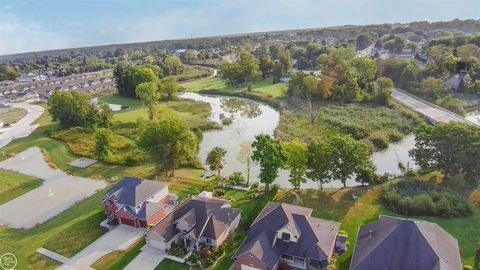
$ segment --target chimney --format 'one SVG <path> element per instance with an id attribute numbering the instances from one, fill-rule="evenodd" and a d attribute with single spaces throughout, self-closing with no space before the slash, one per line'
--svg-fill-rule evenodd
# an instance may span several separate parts
<path id="1" fill-rule="evenodd" d="M 369 238 L 372 238 L 372 234 L 373 232 L 370 228 L 369 233 Z"/>

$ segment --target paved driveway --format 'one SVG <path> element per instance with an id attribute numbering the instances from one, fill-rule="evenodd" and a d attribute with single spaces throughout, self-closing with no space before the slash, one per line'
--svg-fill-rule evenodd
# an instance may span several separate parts
<path id="1" fill-rule="evenodd" d="M 65 264 L 56 269 L 63 270 L 77 270 L 90 269 L 92 264 L 108 253 L 118 250 L 126 250 L 142 237 L 143 237 L 145 230 L 141 228 L 135 228 L 125 225 L 119 225 L 119 226 L 105 234 L 73 257 Z"/>
<path id="2" fill-rule="evenodd" d="M 139 253 L 123 270 L 154 270 L 157 265 L 165 258 L 166 254 L 162 251 L 146 245 L 142 249 L 141 253 Z"/>
<path id="3" fill-rule="evenodd" d="M 5 128 L 0 128 L 0 149 L 2 148 L 12 141 L 13 139 L 25 137 L 29 136 L 32 131 L 38 127 L 38 125 L 31 125 L 36 120 L 43 114 L 44 110 L 42 106 L 24 103 L 13 103 L 11 104 L 7 104 L 13 107 L 20 108 L 27 110 L 27 115 L 16 123 L 9 127 Z"/>
<path id="4" fill-rule="evenodd" d="M 34 147 L 26 150 L 7 160 L 0 162 L 0 169 L 10 170 L 17 172 L 44 180 L 41 186 L 14 199 L 4 204 L 0 205 L 0 225 L 6 225 L 15 228 L 30 228 L 51 218 L 70 207 L 77 202 L 92 195 L 107 185 L 102 181 L 67 175 L 63 170 L 50 168 L 44 159 L 43 155 L 39 148 Z"/>

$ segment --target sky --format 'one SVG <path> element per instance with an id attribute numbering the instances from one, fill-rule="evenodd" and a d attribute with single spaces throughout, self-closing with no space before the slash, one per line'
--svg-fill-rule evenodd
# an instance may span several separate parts
<path id="1" fill-rule="evenodd" d="M 480 0 L 316 0 L 95 0 L 0 0 L 0 55 L 24 52 L 109 44 L 183 38 L 277 30 L 323 27 L 356 24 L 369 24 L 423 21 L 444 21 L 456 18 L 463 19 L 480 19 Z"/>

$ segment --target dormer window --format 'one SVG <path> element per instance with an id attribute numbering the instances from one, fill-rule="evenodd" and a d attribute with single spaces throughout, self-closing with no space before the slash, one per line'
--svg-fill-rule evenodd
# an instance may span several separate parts
<path id="1" fill-rule="evenodd" d="M 290 240 L 290 234 L 288 233 L 282 232 L 282 234 L 281 239 L 287 242 Z"/>

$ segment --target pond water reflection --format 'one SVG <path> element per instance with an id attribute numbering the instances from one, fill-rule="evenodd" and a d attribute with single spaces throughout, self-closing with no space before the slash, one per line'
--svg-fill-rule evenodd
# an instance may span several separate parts
<path id="1" fill-rule="evenodd" d="M 222 171 L 222 175 L 228 176 L 237 171 L 244 172 L 246 167 L 236 159 L 243 141 L 253 141 L 255 136 L 259 134 L 264 134 L 273 135 L 276 128 L 280 120 L 280 113 L 271 107 L 265 104 L 251 100 L 242 98 L 206 95 L 187 92 L 179 94 L 181 98 L 209 103 L 212 109 L 211 120 L 221 124 L 222 116 L 232 118 L 232 124 L 225 126 L 220 130 L 212 130 L 205 132 L 200 146 L 199 159 L 204 162 L 209 151 L 215 146 L 219 146 L 227 150 L 225 167 Z M 409 135 L 400 142 L 391 145 L 386 150 L 374 153 L 372 158 L 379 174 L 389 173 L 393 175 L 399 175 L 400 173 L 398 166 L 399 161 L 406 165 L 414 166 L 414 161 L 408 156 L 408 152 L 414 145 L 415 141 L 413 135 Z M 287 171 L 281 170 L 275 183 L 285 188 L 290 188 L 292 187 L 288 181 L 289 176 Z M 258 181 L 259 170 L 259 166 L 254 166 L 251 171 L 251 182 Z M 306 184 L 302 184 L 301 188 L 317 188 L 317 183 L 308 180 Z M 339 181 L 333 181 L 323 186 L 334 188 L 343 186 Z M 353 179 L 347 182 L 348 186 L 358 185 Z"/>

